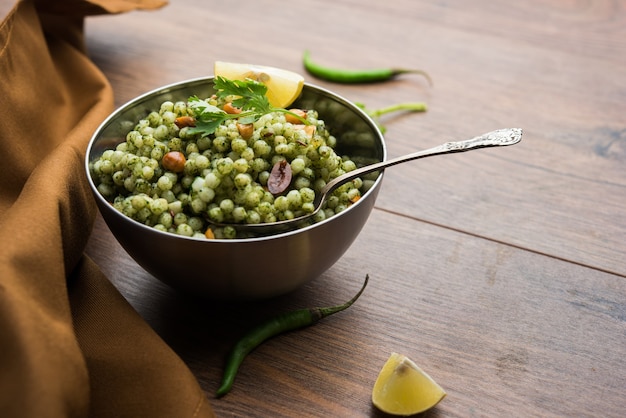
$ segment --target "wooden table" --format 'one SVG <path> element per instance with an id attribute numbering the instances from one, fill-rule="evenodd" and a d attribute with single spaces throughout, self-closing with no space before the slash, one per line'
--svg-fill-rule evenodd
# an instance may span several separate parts
<path id="1" fill-rule="evenodd" d="M 388 83 L 372 85 L 338 85 L 305 78 L 373 109 L 401 101 L 426 101 L 429 112 L 384 118 L 389 157 L 504 127 L 523 127 L 526 136 L 519 146 L 426 159 L 388 170 L 375 209 L 360 236 L 343 258 L 322 276 L 290 295 L 248 304 L 190 301 L 140 269 L 119 246 L 99 217 L 87 251 L 135 308 L 192 369 L 219 416 L 379 416 L 369 397 L 379 370 L 392 351 L 408 355 L 444 387 L 449 395 L 426 416 L 625 416 L 626 407 L 626 13 L 624 2 L 618 0 L 494 2 L 490 1 L 399 1 L 327 0 L 313 2 L 241 0 L 237 2 L 175 1 L 159 11 L 90 18 L 86 25 L 90 55 L 114 85 L 118 105 L 146 91 L 178 80 L 211 75 L 214 60 L 271 65 L 303 73 L 301 57 L 306 48 L 320 64 L 338 67 L 406 66 L 424 69 L 434 78 L 432 88 L 420 76 L 405 76 Z M 248 356 L 229 395 L 214 400 L 226 353 L 236 339 L 259 319 L 289 309 L 343 302 L 358 289 L 366 273 L 372 277 L 364 295 L 352 308 L 315 326 L 270 340 Z"/>

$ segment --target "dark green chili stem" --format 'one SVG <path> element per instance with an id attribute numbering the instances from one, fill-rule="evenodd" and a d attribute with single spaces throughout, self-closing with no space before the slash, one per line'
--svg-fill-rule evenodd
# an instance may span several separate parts
<path id="1" fill-rule="evenodd" d="M 363 292 L 370 277 L 366 275 L 364 283 L 358 293 L 351 299 L 343 304 L 330 307 L 322 307 L 301 309 L 285 313 L 278 315 L 259 325 L 253 329 L 237 342 L 231 351 L 227 360 L 221 384 L 216 393 L 219 398 L 231 390 L 235 376 L 241 364 L 246 356 L 255 348 L 268 339 L 277 335 L 309 326 L 328 316 L 344 310 L 351 306 L 360 296 Z"/>
<path id="2" fill-rule="evenodd" d="M 427 72 L 417 69 L 387 68 L 380 68 L 353 70 L 347 69 L 341 69 L 326 67 L 313 62 L 308 51 L 304 51 L 303 62 L 305 70 L 314 76 L 321 79 L 338 83 L 350 84 L 363 83 L 371 83 L 385 81 L 395 78 L 399 75 L 413 73 L 423 75 L 432 86 L 432 80 Z"/>

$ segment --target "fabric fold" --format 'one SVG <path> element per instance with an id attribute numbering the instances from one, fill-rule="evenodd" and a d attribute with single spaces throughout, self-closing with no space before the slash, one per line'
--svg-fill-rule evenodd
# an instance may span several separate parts
<path id="1" fill-rule="evenodd" d="M 160 7 L 166 2 L 153 0 L 118 1 L 62 1 L 22 0 L 15 5 L 0 25 L 0 142 L 4 156 L 0 181 L 0 238 L 3 247 L 0 253 L 0 417 L 214 417 L 210 404 L 194 376 L 182 361 L 132 308 L 92 261 L 83 254 L 97 212 L 84 171 L 84 154 L 89 139 L 97 127 L 113 109 L 113 92 L 106 78 L 89 59 L 84 47 L 83 20 L 89 14 L 117 13 Z"/>

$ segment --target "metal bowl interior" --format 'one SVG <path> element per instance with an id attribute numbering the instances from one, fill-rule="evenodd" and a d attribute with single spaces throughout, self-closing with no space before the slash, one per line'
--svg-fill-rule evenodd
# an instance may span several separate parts
<path id="1" fill-rule="evenodd" d="M 94 134 L 88 146 L 85 162 L 90 185 L 98 207 L 107 225 L 118 242 L 141 267 L 158 279 L 177 289 L 207 298 L 225 300 L 248 300 L 268 298 L 287 293 L 322 274 L 337 262 L 357 237 L 370 214 L 381 186 L 382 173 L 361 199 L 344 211 L 324 221 L 296 230 L 264 237 L 229 240 L 206 240 L 179 236 L 154 229 L 129 218 L 118 211 L 98 192 L 89 170 L 89 163 L 99 157 L 105 150 L 114 148 L 135 125 L 136 121 L 146 116 L 150 111 L 158 108 L 163 101 L 185 100 L 192 95 L 207 97 L 214 93 L 212 77 L 182 81 L 144 94 L 122 106 L 104 121 Z M 316 109 L 337 141 L 337 150 L 341 154 L 381 161 L 386 158 L 386 148 L 382 134 L 374 122 L 359 108 L 344 98 L 321 88 L 305 84 L 302 94 L 292 107 Z"/>

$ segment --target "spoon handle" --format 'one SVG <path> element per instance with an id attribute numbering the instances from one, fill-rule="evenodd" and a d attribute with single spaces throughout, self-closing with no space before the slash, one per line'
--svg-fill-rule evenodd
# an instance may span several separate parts
<path id="1" fill-rule="evenodd" d="M 405 162 L 435 155 L 445 154 L 457 152 L 463 152 L 475 149 L 489 147 L 514 145 L 522 140 L 522 129 L 518 128 L 506 128 L 489 132 L 473 138 L 461 141 L 453 142 L 448 142 L 435 147 L 402 156 L 389 160 L 365 166 L 352 171 L 336 178 L 327 183 L 322 190 L 322 194 L 326 194 L 331 192 L 337 187 L 345 182 L 369 173 L 388 167 Z"/>
<path id="2" fill-rule="evenodd" d="M 506 146 L 515 144 L 521 141 L 522 137 L 522 129 L 518 128 L 506 128 L 489 132 L 479 136 L 466 140 L 454 142 L 448 142 L 440 146 L 446 151 L 444 152 L 462 152 L 477 148 L 500 146 Z M 430 149 L 434 150 L 438 147 Z"/>

